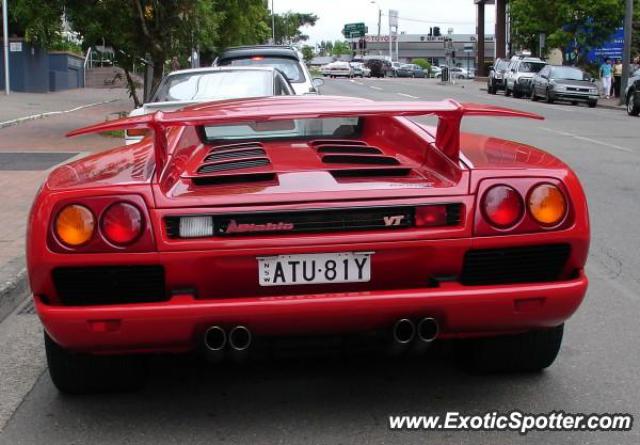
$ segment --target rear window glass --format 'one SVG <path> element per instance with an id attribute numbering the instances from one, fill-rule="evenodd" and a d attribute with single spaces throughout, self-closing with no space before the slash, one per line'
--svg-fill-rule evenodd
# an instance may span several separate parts
<path id="1" fill-rule="evenodd" d="M 519 67 L 519 71 L 521 72 L 530 73 L 536 73 L 540 71 L 546 64 L 545 63 L 533 62 L 522 62 Z"/>
<path id="2" fill-rule="evenodd" d="M 228 140 L 232 141 L 253 140 L 290 139 L 300 139 L 324 137 L 336 137 L 343 138 L 358 135 L 360 126 L 360 117 L 344 117 L 342 118 L 300 119 L 260 122 L 248 122 L 229 125 L 212 125 L 203 127 L 206 141 Z"/>
<path id="3" fill-rule="evenodd" d="M 278 69 L 286 75 L 290 82 L 300 83 L 305 81 L 304 74 L 300 65 L 296 60 L 285 58 L 256 56 L 255 57 L 234 59 L 224 59 L 218 62 L 219 65 L 246 66 L 256 65 L 261 66 L 270 66 Z"/>
<path id="4" fill-rule="evenodd" d="M 257 70 L 238 71 L 228 71 L 196 73 L 188 73 L 171 75 L 165 78 L 155 94 L 153 102 L 204 100 L 214 100 L 235 98 L 273 96 L 272 72 Z"/>

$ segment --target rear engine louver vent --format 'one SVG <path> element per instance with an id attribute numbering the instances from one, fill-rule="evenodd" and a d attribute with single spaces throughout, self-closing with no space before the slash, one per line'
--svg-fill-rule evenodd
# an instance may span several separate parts
<path id="1" fill-rule="evenodd" d="M 255 142 L 247 142 L 243 143 L 228 144 L 216 146 L 211 149 L 211 152 L 217 152 L 230 150 L 241 149 L 245 149 L 262 148 L 262 144 Z"/>
<path id="2" fill-rule="evenodd" d="M 215 152 L 205 157 L 204 162 L 214 162 L 226 160 L 230 159 L 247 158 L 264 157 L 266 154 L 265 150 L 261 148 L 256 148 L 252 149 L 245 149 L 229 151 Z"/>
<path id="3" fill-rule="evenodd" d="M 317 147 L 322 145 L 326 145 L 355 146 L 366 146 L 367 144 L 361 141 L 351 140 L 315 140 L 310 142 L 310 145 Z"/>
<path id="4" fill-rule="evenodd" d="M 203 176 L 192 178 L 192 182 L 196 185 L 200 186 L 211 185 L 224 185 L 239 184 L 261 182 L 272 181 L 276 181 L 276 175 L 273 173 L 250 173 L 248 174 L 240 174 Z"/>
<path id="5" fill-rule="evenodd" d="M 205 174 L 235 170 L 261 167 L 271 164 L 267 158 L 256 158 L 258 159 L 237 160 L 204 165 L 198 169 L 198 173 Z"/>
<path id="6" fill-rule="evenodd" d="M 323 154 L 327 153 L 344 154 L 367 154 L 382 155 L 383 153 L 379 148 L 367 146 L 361 146 L 355 145 L 351 146 L 347 145 L 321 145 L 317 147 L 317 152 Z"/>
<path id="7" fill-rule="evenodd" d="M 356 164 L 379 165 L 399 165 L 400 163 L 396 158 L 388 156 L 366 155 L 331 154 L 322 156 L 322 161 L 326 163 L 337 164 Z"/>
<path id="8" fill-rule="evenodd" d="M 382 177 L 403 177 L 408 176 L 411 172 L 410 168 L 399 167 L 401 168 L 359 168 L 353 169 L 331 170 L 330 173 L 336 178 L 359 178 Z"/>

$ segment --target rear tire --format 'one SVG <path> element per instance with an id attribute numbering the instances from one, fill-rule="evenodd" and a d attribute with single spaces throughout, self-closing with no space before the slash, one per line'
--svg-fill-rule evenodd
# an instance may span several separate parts
<path id="1" fill-rule="evenodd" d="M 564 324 L 554 328 L 527 332 L 523 334 L 466 340 L 461 341 L 457 346 L 458 359 L 461 365 L 469 372 L 479 374 L 506 372 L 536 372 L 548 367 L 554 362 L 557 356 L 562 342 Z"/>
<path id="2" fill-rule="evenodd" d="M 128 392 L 140 389 L 146 380 L 146 364 L 144 358 L 140 356 L 104 355 L 95 355 L 75 353 L 58 346 L 45 332 L 44 337 L 46 354 L 50 377 L 59 391 L 69 394 L 82 394 L 112 392 Z"/>
<path id="3" fill-rule="evenodd" d="M 522 97 L 523 95 L 521 91 L 515 88 L 514 87 L 513 93 L 513 97 L 518 99 Z"/>
<path id="4" fill-rule="evenodd" d="M 598 102 L 597 100 L 592 100 L 594 101 L 588 101 L 588 104 L 589 108 L 595 108 L 597 106 Z"/>

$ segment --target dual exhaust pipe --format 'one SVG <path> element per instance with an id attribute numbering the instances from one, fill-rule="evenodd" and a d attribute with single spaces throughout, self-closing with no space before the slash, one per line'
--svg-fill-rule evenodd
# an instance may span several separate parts
<path id="1" fill-rule="evenodd" d="M 395 344 L 402 345 L 407 345 L 411 343 L 415 340 L 425 344 L 428 344 L 434 341 L 439 335 L 439 325 L 436 319 L 430 317 L 426 317 L 419 320 L 416 325 L 412 320 L 406 318 L 396 321 L 392 329 L 392 337 Z"/>
<path id="2" fill-rule="evenodd" d="M 233 355 L 237 359 L 241 359 L 246 357 L 253 340 L 251 331 L 246 326 L 240 325 L 235 326 L 227 332 L 221 327 L 217 325 L 213 325 L 206 329 L 203 337 L 204 349 L 207 359 L 214 362 L 221 361 L 224 357 L 226 350 L 230 349 Z M 392 339 L 394 344 L 398 346 L 407 346 L 416 340 L 423 345 L 427 345 L 436 340 L 439 334 L 439 324 L 436 319 L 429 317 L 424 317 L 416 323 L 407 318 L 397 320 L 393 326 L 392 331 Z"/>
<path id="3" fill-rule="evenodd" d="M 228 333 L 220 326 L 215 325 L 208 327 L 203 336 L 204 350 L 207 358 L 212 361 L 219 361 L 224 357 L 227 346 L 238 358 L 247 354 L 252 342 L 252 333 L 246 326 L 238 325 L 232 328 Z"/>

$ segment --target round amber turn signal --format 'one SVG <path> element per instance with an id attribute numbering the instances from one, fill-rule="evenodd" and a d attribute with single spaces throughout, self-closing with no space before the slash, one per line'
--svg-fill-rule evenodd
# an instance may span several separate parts
<path id="1" fill-rule="evenodd" d="M 87 208 L 80 205 L 74 204 L 66 207 L 58 214 L 55 224 L 55 232 L 60 241 L 69 246 L 74 247 L 84 244 L 90 240 L 93 235 L 95 227 L 95 220 L 91 211 Z"/>
<path id="2" fill-rule="evenodd" d="M 529 209 L 534 219 L 539 223 L 546 226 L 554 226 L 561 222 L 565 216 L 567 208 L 565 197 L 558 187 L 551 184 L 540 184 L 533 189 L 529 195 L 528 204 Z"/>

